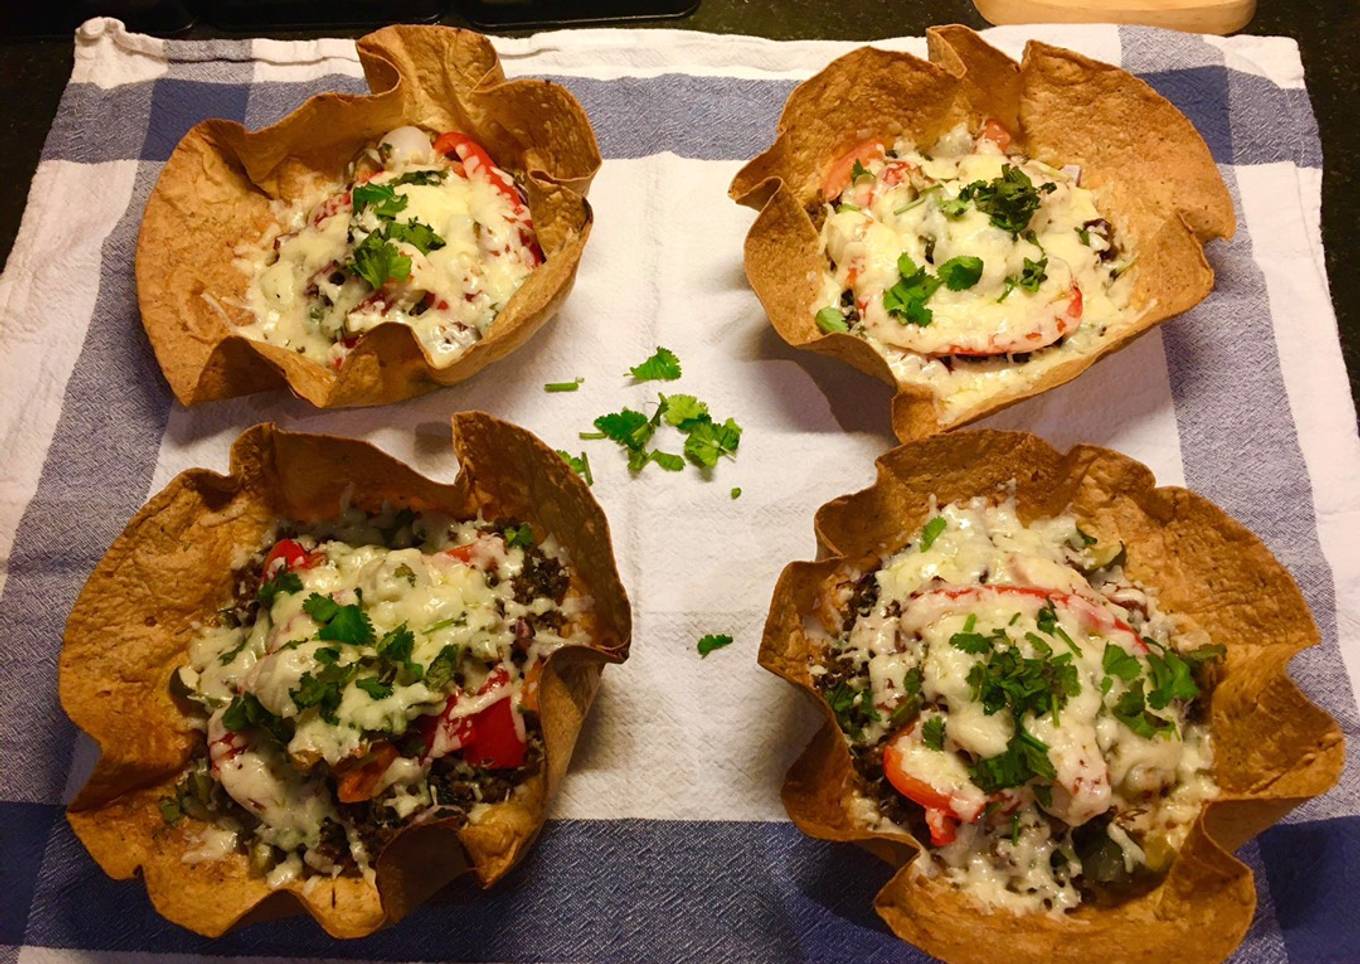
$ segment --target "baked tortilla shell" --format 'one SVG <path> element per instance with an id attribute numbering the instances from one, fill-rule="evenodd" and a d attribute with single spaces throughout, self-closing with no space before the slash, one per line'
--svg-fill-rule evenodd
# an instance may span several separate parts
<path id="1" fill-rule="evenodd" d="M 142 321 L 165 376 L 178 400 L 186 405 L 286 386 L 319 408 L 387 404 L 465 380 L 522 345 L 553 316 L 570 291 L 593 218 L 584 195 L 602 160 L 588 118 L 576 100 L 561 86 L 538 78 L 507 81 L 489 40 L 471 31 L 435 26 L 391 26 L 360 38 L 357 49 L 372 95 L 329 93 L 314 96 L 274 126 L 253 132 L 230 120 L 207 120 L 190 129 L 173 152 L 147 204 L 137 248 L 136 273 Z M 244 300 L 250 278 L 234 262 L 238 245 L 255 243 L 272 223 L 271 201 L 304 197 L 317 181 L 340 182 L 357 151 L 403 124 L 470 133 L 524 188 L 545 262 L 535 269 L 502 309 L 488 333 L 451 364 L 438 367 L 408 325 L 386 322 L 363 336 L 338 371 L 283 347 L 235 334 L 236 327 L 255 321 Z"/>
<path id="2" fill-rule="evenodd" d="M 904 442 L 959 426 L 1071 380 L 1104 355 L 1123 347 L 1143 332 L 1199 303 L 1213 288 L 1214 275 L 1202 247 L 1208 239 L 1233 235 L 1236 223 L 1229 194 L 1205 142 L 1187 118 L 1148 85 L 1124 70 L 1032 40 L 1018 65 L 966 27 L 954 25 L 927 30 L 929 60 L 865 47 L 840 57 L 792 92 L 780 117 L 774 144 L 737 173 L 729 191 L 734 200 L 760 210 L 745 242 L 745 271 L 773 326 L 789 344 L 835 357 L 898 388 L 892 406 L 893 431 Z M 975 131 L 986 118 L 997 118 L 1013 136 L 1014 151 L 1056 166 L 1081 165 L 1081 186 L 1092 190 L 1101 211 L 1137 258 L 1129 269 L 1130 305 L 1125 317 L 1093 351 L 1039 367 L 1031 378 L 990 394 L 981 392 L 973 404 L 946 413 L 925 384 L 898 380 L 877 350 L 864 339 L 846 333 L 823 333 L 814 321 L 825 258 L 813 217 L 825 202 L 819 186 L 828 164 L 871 136 L 891 142 L 902 135 L 925 147 L 962 122 Z"/>
<path id="3" fill-rule="evenodd" d="M 1112 450 L 1082 445 L 1062 454 L 1034 435 L 1016 432 L 969 431 L 908 443 L 879 458 L 874 486 L 823 505 L 816 515 L 818 561 L 789 564 L 775 588 L 759 655 L 760 664 L 810 694 L 823 711 L 825 724 L 788 773 L 781 796 L 795 825 L 815 838 L 858 842 L 899 868 L 875 899 L 878 913 L 898 936 L 947 961 L 993 961 L 1002 945 L 1009 959 L 1076 962 L 1103 959 L 1217 961 L 1236 949 L 1252 920 L 1256 899 L 1251 871 L 1231 853 L 1301 803 L 1335 785 L 1343 764 L 1343 739 L 1337 723 L 1303 694 L 1286 674 L 1290 657 L 1319 641 L 1316 626 L 1294 579 L 1255 536 L 1209 501 L 1180 487 L 1157 487 L 1148 468 Z M 927 520 L 931 495 L 943 504 L 996 492 L 1014 479 L 1019 513 L 1026 522 L 1071 510 L 1086 530 L 1127 544 L 1129 576 L 1159 590 L 1161 606 L 1227 647 L 1226 667 L 1209 701 L 1218 797 L 1206 805 L 1166 876 L 1154 890 L 1109 907 L 1088 902 L 1061 918 L 987 910 L 937 875 L 916 874 L 911 864 L 925 845 L 909 833 L 871 832 L 853 816 L 852 800 L 860 781 L 833 713 L 816 689 L 810 667 L 824 659 L 824 644 L 807 634 L 804 622 L 816 620 L 823 588 L 906 544 Z"/>
<path id="4" fill-rule="evenodd" d="M 100 745 L 100 760 L 67 812 L 73 830 L 107 874 L 121 880 L 141 872 L 154 906 L 165 918 L 201 934 L 215 937 L 237 924 L 304 909 L 334 937 L 360 937 L 398 919 L 467 869 L 488 887 L 519 862 L 543 825 L 548 804 L 562 779 L 605 663 L 626 659 L 631 631 L 630 607 L 615 566 L 607 520 L 585 485 L 556 454 L 528 431 L 474 411 L 453 417 L 453 440 L 461 472 L 451 485 L 432 482 L 365 442 L 346 438 L 287 433 L 267 423 L 247 430 L 234 442 L 228 476 L 196 468 L 180 474 L 135 516 L 91 574 L 68 621 L 59 662 L 59 697 L 70 719 Z M 574 591 L 593 598 L 593 608 L 575 621 L 590 643 L 554 651 L 544 667 L 539 695 L 546 763 L 540 771 L 474 823 L 429 822 L 400 832 L 376 860 L 376 886 L 355 875 L 295 881 L 277 890 L 249 874 L 244 855 L 186 864 L 204 825 L 188 818 L 168 827 L 157 810 L 202 738 L 171 696 L 170 677 L 184 664 L 198 625 L 232 595 L 233 558 L 262 544 L 276 518 L 315 522 L 335 516 L 344 502 L 376 511 L 384 502 L 463 517 L 516 518 L 530 522 L 540 537 L 552 531 L 570 556 Z"/>

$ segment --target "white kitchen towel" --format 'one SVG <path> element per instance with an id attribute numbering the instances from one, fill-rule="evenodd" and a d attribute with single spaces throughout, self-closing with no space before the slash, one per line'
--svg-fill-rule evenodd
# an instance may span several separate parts
<path id="1" fill-rule="evenodd" d="M 814 552 L 811 518 L 819 504 L 872 481 L 874 457 L 891 447 L 887 388 L 835 362 L 787 348 L 772 331 L 742 275 L 742 240 L 754 214 L 725 197 L 732 174 L 773 138 L 775 118 L 792 86 L 855 44 L 774 41 L 669 30 L 586 30 L 495 41 L 509 75 L 551 76 L 571 88 L 591 115 L 606 161 L 589 194 L 597 219 L 574 292 L 558 318 L 524 348 L 466 384 L 394 407 L 321 413 L 279 391 L 185 410 L 172 401 L 139 323 L 131 263 L 144 202 L 171 150 L 193 122 L 218 115 L 262 127 L 322 90 L 364 90 L 352 41 L 164 41 L 127 33 L 116 20 L 91 20 L 77 33 L 75 69 L 58 111 L 0 289 L 0 640 L 0 867 L 0 957 L 179 954 L 534 960 L 899 960 L 913 955 L 876 920 L 870 902 L 890 870 L 856 848 L 807 840 L 786 822 L 777 794 L 784 770 L 810 736 L 816 719 L 799 695 L 754 664 L 762 619 L 780 567 Z M 305 918 L 256 926 L 211 943 L 158 919 L 138 882 L 109 882 L 68 832 L 60 807 L 87 774 L 95 753 L 57 705 L 55 664 L 64 620 L 85 577 L 133 512 L 184 467 L 225 468 L 229 442 L 254 422 L 366 437 L 434 477 L 452 478 L 448 415 L 474 407 L 523 424 L 557 447 L 587 452 L 637 618 L 630 662 L 609 671 L 549 825 L 528 863 L 489 895 L 461 883 L 398 927 L 360 942 L 336 944 Z M 1238 235 L 1208 246 L 1218 285 L 1208 300 L 1062 387 L 983 423 L 1038 432 L 1062 448 L 1081 441 L 1111 446 L 1148 463 L 1162 483 L 1194 487 L 1255 530 L 1298 578 L 1325 640 L 1292 663 L 1294 677 L 1343 724 L 1355 761 L 1360 652 L 1360 447 L 1324 271 L 1319 229 L 1321 153 L 1296 46 L 1287 38 L 1216 38 L 1114 26 L 1041 26 L 988 30 L 987 39 L 1017 57 L 1029 37 L 1064 45 L 1135 71 L 1179 106 L 1204 134 L 1237 204 Z M 1261 912 L 1239 955 L 1245 960 L 1313 959 L 1360 945 L 1353 866 L 1360 851 L 1360 771 L 1349 764 L 1342 784 L 1239 852 L 1256 870 Z M 684 379 L 661 387 L 695 394 L 745 427 L 739 456 L 706 479 L 651 467 L 634 479 L 611 443 L 577 440 L 598 414 L 656 402 L 656 385 L 632 385 L 624 373 L 662 344 L 680 355 Z M 735 645 L 700 660 L 694 642 L 716 631 L 734 635 Z M 584 377 L 578 393 L 545 395 L 544 383 Z M 922 38 L 875 43 L 924 55 Z"/>

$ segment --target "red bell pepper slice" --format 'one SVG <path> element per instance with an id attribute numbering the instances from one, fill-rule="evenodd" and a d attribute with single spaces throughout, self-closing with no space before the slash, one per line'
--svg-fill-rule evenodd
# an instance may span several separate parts
<path id="1" fill-rule="evenodd" d="M 855 162 L 865 163 L 882 155 L 884 151 L 884 145 L 881 140 L 871 139 L 860 143 L 832 162 L 825 174 L 821 185 L 822 195 L 825 200 L 830 201 L 838 197 L 850 183 Z"/>
<path id="2" fill-rule="evenodd" d="M 511 203 L 517 213 L 523 210 L 524 203 L 517 188 L 497 171 L 495 163 L 489 153 L 477 142 L 466 134 L 458 131 L 450 131 L 440 134 L 433 145 L 437 153 L 451 158 L 455 157 L 463 163 L 465 171 L 469 170 L 471 162 L 475 160 L 483 173 L 491 182 Z"/>
<path id="3" fill-rule="evenodd" d="M 1012 144 L 1013 140 L 1012 136 L 1000 122 L 994 118 L 986 118 L 978 134 L 978 139 L 991 141 L 1004 153 L 1008 151 Z"/>
<path id="4" fill-rule="evenodd" d="M 262 571 L 262 578 L 266 581 L 282 571 L 312 568 L 321 561 L 321 553 L 309 552 L 298 541 L 291 539 L 282 539 L 275 544 L 265 558 Z"/>
<path id="5" fill-rule="evenodd" d="M 439 716 L 422 718 L 421 725 L 427 753 L 432 747 L 442 727 L 450 743 L 456 743 L 469 764 L 496 769 L 509 769 L 521 766 L 526 758 L 527 744 L 520 734 L 511 695 L 507 695 L 475 714 L 457 717 L 451 714 L 458 701 L 456 694 L 450 697 Z M 477 691 L 479 695 L 488 693 L 508 684 L 511 677 L 505 667 L 497 667 Z"/>
<path id="6" fill-rule="evenodd" d="M 924 808 L 927 825 L 930 831 L 932 845 L 941 846 L 954 841 L 958 820 L 954 813 L 950 797 L 907 772 L 903 764 L 903 754 L 897 748 L 895 738 L 884 747 L 883 764 L 885 776 L 895 789 L 901 794 Z"/>

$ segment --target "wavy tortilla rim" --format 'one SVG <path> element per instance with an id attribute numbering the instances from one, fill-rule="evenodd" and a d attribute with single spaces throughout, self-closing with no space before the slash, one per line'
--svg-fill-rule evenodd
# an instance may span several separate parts
<path id="1" fill-rule="evenodd" d="M 1204 242 L 1235 233 L 1232 200 L 1203 138 L 1176 107 L 1133 74 L 1064 49 L 1031 40 L 1019 65 L 965 26 L 949 25 L 926 31 L 930 61 L 866 46 L 842 56 L 793 91 L 780 115 L 774 144 L 739 170 L 728 192 L 733 199 L 760 211 L 744 243 L 746 275 L 775 329 L 788 344 L 838 358 L 898 389 L 892 405 L 892 427 L 900 440 L 909 441 L 962 425 L 1066 382 L 1149 329 L 1197 304 L 1213 289 L 1214 275 L 1204 253 Z M 820 332 L 814 321 L 824 256 L 810 212 L 821 203 L 820 180 L 827 164 L 866 138 L 908 136 L 926 146 L 961 122 L 976 127 L 987 117 L 997 117 L 1011 132 L 1019 152 L 1057 166 L 1080 164 L 1083 186 L 1094 190 L 1102 212 L 1138 253 L 1130 272 L 1130 317 L 1098 349 L 1055 364 L 1032 379 L 980 396 L 974 404 L 946 414 L 928 387 L 897 379 L 880 353 L 854 334 Z"/>
<path id="2" fill-rule="evenodd" d="M 136 253 L 138 299 L 144 326 L 161 368 L 177 399 L 186 405 L 286 386 L 319 408 L 374 405 L 398 401 L 465 380 L 522 345 L 554 315 L 571 290 L 593 219 L 585 194 L 601 160 L 593 131 L 582 107 L 562 85 L 536 78 L 506 79 L 490 41 L 478 33 L 449 27 L 404 25 L 384 28 L 358 40 L 358 56 L 373 94 L 317 94 L 274 125 L 252 133 L 234 121 L 208 120 L 193 126 L 175 148 L 147 202 Z M 395 127 L 409 124 L 470 133 L 525 187 L 539 242 L 548 259 L 531 273 L 503 308 L 489 332 L 451 364 L 439 368 L 408 326 L 388 321 L 365 335 L 337 373 L 288 349 L 235 334 L 235 326 L 254 320 L 242 301 L 249 279 L 234 263 L 236 246 L 260 237 L 271 222 L 270 200 L 297 198 L 315 176 L 338 181 L 357 150 Z"/>
<path id="3" fill-rule="evenodd" d="M 1112 450 L 1082 444 L 1062 454 L 1036 436 L 1017 432 L 965 431 L 905 444 L 877 459 L 877 479 L 869 489 L 828 502 L 816 514 L 818 560 L 787 565 L 774 591 L 759 655 L 760 664 L 806 692 L 821 709 L 825 723 L 786 776 L 782 797 L 793 822 L 814 838 L 859 842 L 899 869 L 877 895 L 876 910 L 899 937 L 944 960 L 991 961 L 1001 940 L 1016 960 L 1085 961 L 1108 955 L 1113 947 L 1129 959 L 1221 960 L 1237 947 L 1252 920 L 1256 900 L 1251 871 L 1231 853 L 1294 807 L 1335 785 L 1343 765 L 1343 739 L 1336 721 L 1307 698 L 1287 675 L 1289 658 L 1320 640 L 1311 614 L 1293 578 L 1256 537 L 1211 502 L 1183 488 L 1157 486 L 1147 467 Z M 1227 648 L 1226 672 L 1211 696 L 1210 719 L 1220 797 L 1206 806 L 1165 879 L 1151 892 L 1108 908 L 1087 904 L 1063 919 L 985 911 L 939 877 L 917 874 L 911 864 L 923 845 L 909 834 L 870 832 L 854 819 L 851 800 L 858 779 L 834 715 L 817 691 L 808 666 L 822 651 L 804 630 L 804 620 L 815 618 L 821 587 L 867 558 L 893 551 L 911 539 L 927 519 L 932 494 L 943 504 L 996 492 L 1013 480 L 1022 520 L 1050 516 L 1071 508 L 1086 529 L 1128 544 L 1130 576 L 1157 588 L 1165 610 L 1187 618 Z"/>
<path id="4" fill-rule="evenodd" d="M 561 781 L 605 664 L 625 660 L 632 630 L 629 604 L 615 565 L 607 520 L 586 486 L 552 450 L 525 429 L 471 411 L 453 417 L 453 443 L 461 471 L 452 484 L 434 483 L 367 443 L 349 438 L 288 433 L 266 423 L 247 430 L 233 444 L 229 475 L 194 468 L 178 475 L 133 518 L 91 574 L 68 620 L 59 662 L 59 694 L 68 717 L 99 744 L 100 760 L 67 812 L 75 833 L 107 874 L 121 880 L 141 872 L 154 907 L 167 919 L 206 936 L 217 936 L 236 925 L 304 908 L 332 937 L 360 937 L 396 920 L 455 877 L 470 869 L 487 887 L 519 862 L 543 825 L 548 803 Z M 204 825 L 188 819 L 168 828 L 156 804 L 172 787 L 200 737 L 173 700 L 169 685 L 199 621 L 230 597 L 232 561 L 242 547 L 255 548 L 277 517 L 311 522 L 334 516 L 343 502 L 374 509 L 384 502 L 460 516 L 516 517 L 555 534 L 569 555 L 575 588 L 595 601 L 587 623 L 590 645 L 571 645 L 550 655 L 542 677 L 540 702 L 546 764 L 507 801 L 490 807 L 484 819 L 458 828 L 434 822 L 399 833 L 376 861 L 376 886 L 358 877 L 297 881 L 276 891 L 249 875 L 243 855 L 199 863 L 184 862 Z"/>

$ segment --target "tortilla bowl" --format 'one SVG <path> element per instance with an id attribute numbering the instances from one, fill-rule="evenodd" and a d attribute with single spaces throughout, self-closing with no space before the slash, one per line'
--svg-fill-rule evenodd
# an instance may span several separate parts
<path id="1" fill-rule="evenodd" d="M 319 408 L 387 404 L 465 380 L 522 345 L 555 314 L 570 291 L 593 218 L 584 196 L 601 161 L 591 124 L 577 101 L 559 84 L 529 78 L 507 81 L 489 39 L 471 31 L 437 26 L 390 26 L 359 39 L 358 52 L 372 95 L 316 95 L 275 125 L 252 133 L 233 121 L 207 120 L 193 127 L 174 149 L 147 204 L 135 257 L 139 304 L 145 328 L 163 372 L 179 402 L 188 405 L 285 386 Z M 439 368 L 408 326 L 388 321 L 362 337 L 338 372 L 283 347 L 235 334 L 236 326 L 254 319 L 241 300 L 249 279 L 233 262 L 238 244 L 257 240 L 272 222 L 271 200 L 296 201 L 316 178 L 340 180 L 348 163 L 364 145 L 403 125 L 463 131 L 477 139 L 523 186 L 546 262 L 535 268 L 498 315 L 490 332 L 449 365 Z"/>
<path id="2" fill-rule="evenodd" d="M 840 57 L 792 92 L 781 115 L 773 145 L 742 168 L 729 188 L 732 199 L 760 211 L 745 241 L 745 271 L 774 328 L 790 345 L 833 356 L 896 387 L 892 408 L 893 430 L 907 442 L 964 424 L 1073 379 L 1103 355 L 1116 350 L 1149 329 L 1200 302 L 1213 288 L 1214 274 L 1203 252 L 1206 240 L 1233 235 L 1235 222 L 1231 199 L 1206 144 L 1187 118 L 1143 81 L 1123 70 L 1032 40 L 1018 65 L 966 27 L 954 25 L 928 29 L 929 60 L 865 47 Z M 939 409 L 935 394 L 920 382 L 899 381 L 878 349 L 854 334 L 822 332 L 814 321 L 819 280 L 826 260 L 813 218 L 824 202 L 820 186 L 828 164 L 865 139 L 906 137 L 927 146 L 961 122 L 975 131 L 986 118 L 996 119 L 1010 132 L 1018 152 L 1056 166 L 1080 165 L 1082 187 L 1092 189 L 1103 213 L 1138 253 L 1129 270 L 1130 305 L 1119 325 L 1088 354 L 1075 354 L 948 414 Z"/>
<path id="3" fill-rule="evenodd" d="M 627 657 L 631 628 L 629 602 L 618 578 L 606 518 L 585 485 L 555 453 L 527 431 L 475 411 L 454 416 L 452 432 L 461 471 L 453 484 L 433 483 L 367 443 L 347 438 L 287 433 L 265 423 L 246 430 L 233 445 L 229 475 L 194 468 L 179 475 L 135 516 L 94 570 L 69 617 L 59 664 L 59 694 L 68 717 L 99 744 L 101 758 L 68 810 L 69 824 L 100 866 L 116 880 L 142 875 L 155 908 L 167 919 L 206 936 L 218 936 L 235 925 L 303 909 L 334 937 L 360 937 L 397 920 L 449 881 L 470 869 L 484 887 L 496 882 L 522 859 L 544 823 L 548 804 L 561 781 L 605 663 L 620 663 Z M 257 544 L 278 516 L 305 522 L 333 517 L 343 503 L 374 510 L 385 501 L 395 506 L 438 510 L 457 517 L 516 517 L 555 534 L 571 555 L 575 582 L 594 599 L 592 643 L 561 648 L 548 657 L 539 687 L 540 719 L 546 761 L 515 796 L 460 827 L 439 820 L 406 827 L 378 857 L 374 884 L 360 876 L 312 877 L 272 890 L 262 878 L 249 876 L 244 854 L 191 864 L 183 858 L 196 844 L 189 820 L 168 826 L 157 809 L 202 737 L 176 703 L 169 685 L 200 622 L 231 595 L 233 557 Z"/>
<path id="4" fill-rule="evenodd" d="M 1256 900 L 1251 871 L 1231 853 L 1301 803 L 1335 785 L 1343 764 L 1343 740 L 1337 723 L 1299 690 L 1285 672 L 1291 657 L 1320 638 L 1305 601 L 1290 575 L 1257 538 L 1209 501 L 1182 488 L 1156 486 L 1150 469 L 1114 451 L 1084 444 L 1063 455 L 1033 434 L 970 430 L 903 445 L 879 458 L 874 486 L 825 504 L 816 514 L 817 562 L 794 562 L 784 569 L 773 596 L 759 655 L 760 664 L 813 696 L 826 722 L 788 773 L 781 795 L 793 823 L 814 838 L 857 842 L 898 868 L 876 898 L 876 910 L 898 937 L 949 961 L 987 961 L 1004 945 L 1016 960 L 1079 961 L 1117 955 L 1126 960 L 1222 960 L 1239 944 L 1252 920 Z M 1013 480 L 1023 522 L 1070 511 L 1100 532 L 1117 534 L 1128 548 L 1128 575 L 1158 590 L 1163 610 L 1185 617 L 1227 650 L 1224 672 L 1210 698 L 1210 729 L 1215 745 L 1214 774 L 1221 794 L 1204 808 L 1166 875 L 1153 890 L 1109 907 L 1088 903 L 1060 918 L 987 911 L 940 876 L 917 875 L 911 866 L 925 845 L 907 833 L 870 832 L 853 814 L 851 799 L 860 780 L 834 714 L 816 688 L 810 668 L 825 651 L 805 630 L 805 620 L 815 619 L 821 588 L 870 557 L 878 558 L 909 542 L 928 518 L 932 494 L 941 505 L 993 492 Z"/>

